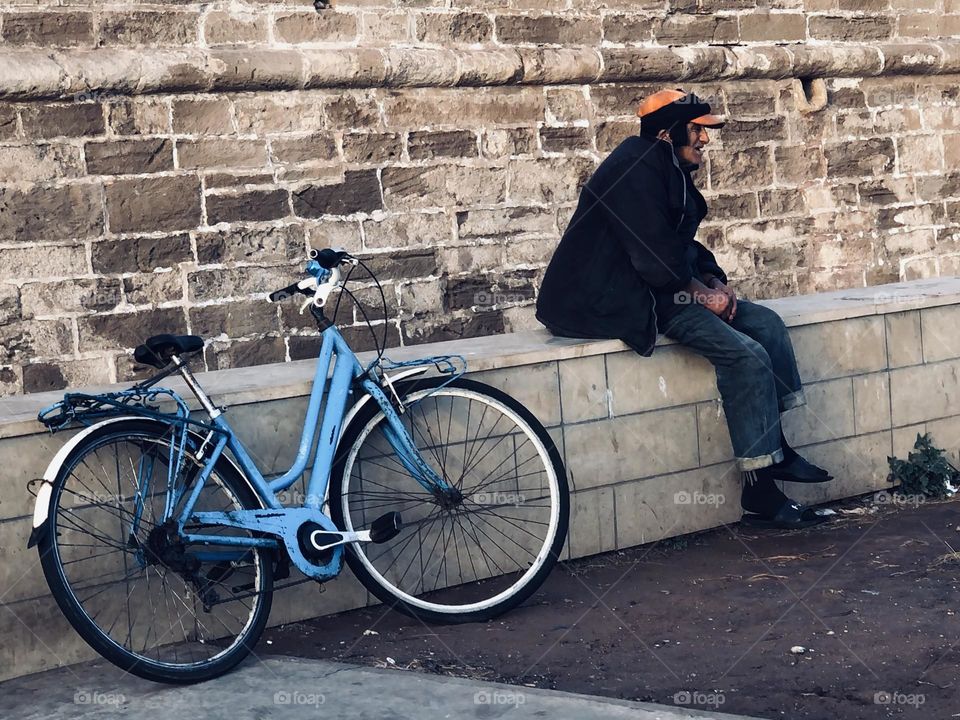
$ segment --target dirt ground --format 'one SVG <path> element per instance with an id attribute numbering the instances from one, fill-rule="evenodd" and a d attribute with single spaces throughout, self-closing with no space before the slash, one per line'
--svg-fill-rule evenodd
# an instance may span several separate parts
<path id="1" fill-rule="evenodd" d="M 865 719 L 894 717 L 934 719 L 960 717 L 960 628 L 957 590 L 960 562 L 960 507 L 955 500 L 911 506 L 876 504 L 869 498 L 833 506 L 847 512 L 829 525 L 801 531 L 759 531 L 738 525 L 559 565 L 538 594 L 521 607 L 490 623 L 431 627 L 380 606 L 272 629 L 265 635 L 257 652 L 289 654 L 460 676 L 768 718 Z"/>

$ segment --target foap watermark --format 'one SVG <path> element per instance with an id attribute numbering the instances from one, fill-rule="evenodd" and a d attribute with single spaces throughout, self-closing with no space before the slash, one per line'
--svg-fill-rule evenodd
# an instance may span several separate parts
<path id="1" fill-rule="evenodd" d="M 115 506 L 121 506 L 128 498 L 120 494 L 101 492 L 94 490 L 85 489 L 79 490 L 71 490 L 69 496 L 72 500 L 72 504 L 77 507 L 83 507 L 100 505 Z"/>
<path id="2" fill-rule="evenodd" d="M 525 694 L 517 691 L 502 689 L 497 689 L 491 690 L 486 689 L 478 691 L 474 695 L 474 703 L 477 705 L 517 706 L 525 704 L 526 700 Z"/>
<path id="3" fill-rule="evenodd" d="M 917 708 L 925 703 L 925 695 L 918 693 L 907 693 L 879 691 L 874 694 L 874 704 L 881 705 L 911 706 Z"/>
<path id="4" fill-rule="evenodd" d="M 81 705 L 117 706 L 126 703 L 126 698 L 122 693 L 114 692 L 105 692 L 94 690 L 79 690 L 75 692 L 73 700 L 74 704 Z"/>
<path id="5" fill-rule="evenodd" d="M 472 496 L 473 502 L 478 505 L 506 505 L 519 506 L 525 502 L 525 497 L 523 493 L 515 492 L 494 492 L 490 491 L 476 493 Z"/>
<path id="6" fill-rule="evenodd" d="M 473 303 L 476 306 L 486 307 L 499 306 L 523 302 L 532 298 L 531 294 L 523 292 L 514 292 L 492 291 L 481 291 L 474 294 Z"/>
<path id="7" fill-rule="evenodd" d="M 275 705 L 300 706 L 319 706 L 325 704 L 326 700 L 324 693 L 308 692 L 297 690 L 279 690 L 273 694 L 273 701 Z"/>
<path id="8" fill-rule="evenodd" d="M 675 705 L 696 706 L 718 708 L 725 703 L 725 697 L 723 693 L 717 692 L 679 691 L 673 695 L 673 701 Z"/>
<path id="9" fill-rule="evenodd" d="M 879 505 L 888 505 L 906 507 L 916 507 L 927 502 L 928 498 L 921 494 L 908 494 L 897 492 L 881 491 L 874 496 L 874 502 Z"/>
<path id="10" fill-rule="evenodd" d="M 696 505 L 719 506 L 725 504 L 725 497 L 723 494 L 711 493 L 705 493 L 698 491 L 691 492 L 681 491 L 674 494 L 674 503 L 678 505 Z"/>

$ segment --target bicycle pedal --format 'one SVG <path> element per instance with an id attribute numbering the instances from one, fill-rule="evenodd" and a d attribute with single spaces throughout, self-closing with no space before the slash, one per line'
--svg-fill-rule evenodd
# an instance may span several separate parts
<path id="1" fill-rule="evenodd" d="M 385 514 L 374 520 L 370 527 L 370 540 L 374 543 L 384 543 L 392 539 L 398 535 L 402 527 L 401 513 L 394 511 Z"/>

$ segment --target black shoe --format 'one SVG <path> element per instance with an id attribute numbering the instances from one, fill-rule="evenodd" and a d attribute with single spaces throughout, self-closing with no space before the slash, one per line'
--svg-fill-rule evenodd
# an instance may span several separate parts
<path id="1" fill-rule="evenodd" d="M 773 516 L 765 516 L 757 514 L 744 514 L 740 520 L 744 524 L 752 527 L 782 529 L 801 529 L 827 522 L 828 518 L 817 514 L 814 509 L 802 505 L 792 500 L 788 499 Z"/>
<path id="2" fill-rule="evenodd" d="M 811 483 L 817 483 L 830 481 L 834 478 L 827 471 L 812 464 L 799 455 L 795 455 L 791 460 L 785 460 L 780 463 L 762 469 L 757 472 L 776 480 L 788 482 Z"/>

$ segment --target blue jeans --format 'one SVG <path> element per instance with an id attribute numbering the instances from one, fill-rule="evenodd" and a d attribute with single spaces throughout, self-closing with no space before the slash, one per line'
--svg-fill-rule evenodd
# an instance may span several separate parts
<path id="1" fill-rule="evenodd" d="M 701 304 L 691 304 L 683 308 L 660 332 L 708 359 L 715 366 L 718 388 L 721 395 L 732 445 L 741 471 L 757 470 L 782 461 L 780 413 L 806 403 L 791 341 L 783 321 L 772 309 L 738 298 L 736 317 L 728 324 Z"/>

